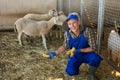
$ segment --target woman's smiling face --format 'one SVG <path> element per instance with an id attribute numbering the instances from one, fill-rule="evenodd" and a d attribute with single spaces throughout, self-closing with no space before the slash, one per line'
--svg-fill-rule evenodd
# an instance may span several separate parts
<path id="1" fill-rule="evenodd" d="M 76 33 L 79 29 L 80 21 L 74 19 L 70 19 L 68 22 L 68 25 L 70 29 L 73 33 Z"/>

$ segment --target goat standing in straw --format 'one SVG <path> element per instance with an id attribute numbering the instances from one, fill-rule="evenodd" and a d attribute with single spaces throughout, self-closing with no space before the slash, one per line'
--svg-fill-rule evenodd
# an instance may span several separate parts
<path id="1" fill-rule="evenodd" d="M 114 62 L 115 62 L 120 60 L 120 27 L 118 24 L 117 26 L 115 21 L 115 29 L 116 30 L 111 30 L 111 31 L 108 38 L 108 53 L 109 57 L 108 55 L 109 60 L 111 57 Z M 117 62 L 118 66 L 120 62 Z"/>
<path id="2" fill-rule="evenodd" d="M 42 36 L 43 44 L 46 50 L 47 50 L 46 41 L 45 35 L 49 33 L 50 29 L 54 26 L 53 25 L 57 24 L 61 24 L 63 23 L 59 23 L 57 20 L 57 17 L 53 17 L 48 21 L 34 21 L 29 19 L 21 18 L 16 21 L 15 24 L 16 30 L 17 28 L 18 36 L 19 43 L 22 47 L 23 43 L 21 40 L 21 37 L 23 33 L 29 36 Z"/>

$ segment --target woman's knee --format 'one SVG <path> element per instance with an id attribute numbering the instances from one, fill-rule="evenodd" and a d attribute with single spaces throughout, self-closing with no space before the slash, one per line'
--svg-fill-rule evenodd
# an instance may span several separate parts
<path id="1" fill-rule="evenodd" d="M 79 73 L 79 64 L 76 58 L 73 57 L 71 58 L 70 59 L 68 62 L 66 69 L 66 73 L 71 76 L 76 75 Z"/>

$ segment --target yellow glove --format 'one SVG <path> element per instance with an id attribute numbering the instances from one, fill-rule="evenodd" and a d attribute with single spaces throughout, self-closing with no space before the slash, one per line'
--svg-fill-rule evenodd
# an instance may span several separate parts
<path id="1" fill-rule="evenodd" d="M 49 53 L 45 53 L 41 56 L 52 59 L 53 58 L 56 56 L 56 52 L 47 52 Z"/>
<path id="2" fill-rule="evenodd" d="M 49 58 L 50 56 L 48 54 L 44 53 L 41 55 L 46 58 Z"/>
<path id="3" fill-rule="evenodd" d="M 71 58 L 74 54 L 75 48 L 73 47 L 72 49 L 67 51 L 66 54 L 70 55 Z"/>

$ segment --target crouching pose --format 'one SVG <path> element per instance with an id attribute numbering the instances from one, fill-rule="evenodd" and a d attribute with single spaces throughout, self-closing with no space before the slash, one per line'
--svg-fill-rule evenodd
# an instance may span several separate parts
<path id="1" fill-rule="evenodd" d="M 50 57 L 51 58 L 52 58 L 58 54 L 62 53 L 64 51 L 69 49 L 68 54 L 69 54 L 68 57 L 68 63 L 66 69 L 66 73 L 71 76 L 76 75 L 78 75 L 79 71 L 79 68 L 82 63 L 87 63 L 89 66 L 89 80 L 97 80 L 95 76 L 95 73 L 99 65 L 102 60 L 102 58 L 96 53 L 95 52 L 96 47 L 95 45 L 95 41 L 93 37 L 93 35 L 90 28 L 86 27 L 83 27 L 81 30 L 80 24 L 80 20 L 77 14 L 75 13 L 70 13 L 68 16 L 66 21 L 68 25 L 68 30 L 66 31 L 64 37 L 65 35 L 65 40 L 63 45 L 53 52 L 49 52 L 47 53 Z"/>

